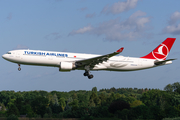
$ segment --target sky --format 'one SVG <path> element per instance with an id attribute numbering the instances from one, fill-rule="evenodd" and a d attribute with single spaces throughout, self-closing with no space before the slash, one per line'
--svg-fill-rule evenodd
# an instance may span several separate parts
<path id="1" fill-rule="evenodd" d="M 103 89 L 109 89 L 113 87 L 118 88 L 142 88 L 159 89 L 163 90 L 167 84 L 172 84 L 180 81 L 180 66 L 179 62 L 180 58 L 180 50 L 178 45 L 180 45 L 180 0 L 96 0 L 0 0 L 0 55 L 4 54 L 8 51 L 16 49 L 27 49 L 53 51 L 96 54 L 102 55 L 114 52 L 124 46 L 124 51 L 120 54 L 127 57 L 141 57 L 149 53 L 168 37 L 176 38 L 176 40 L 167 59 L 175 58 L 177 59 L 172 64 L 144 70 L 128 72 L 93 71 L 90 72 L 94 75 L 94 78 L 89 80 L 88 78 L 83 76 L 84 71 L 80 70 L 77 70 L 69 72 L 59 72 L 58 68 L 35 66 L 21 65 L 21 71 L 18 71 L 18 65 L 7 61 L 0 57 L 0 91 L 6 90 L 23 91 L 32 91 L 36 90 L 55 91 L 90 90 L 96 86 L 98 90 Z"/>

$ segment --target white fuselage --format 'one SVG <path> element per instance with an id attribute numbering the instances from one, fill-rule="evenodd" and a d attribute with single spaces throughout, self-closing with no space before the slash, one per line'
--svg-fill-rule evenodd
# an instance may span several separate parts
<path id="1" fill-rule="evenodd" d="M 45 51 L 35 50 L 12 50 L 14 51 L 10 51 L 2 56 L 5 59 L 11 62 L 17 63 L 20 64 L 31 65 L 46 66 L 59 67 L 61 62 L 66 62 L 75 63 L 76 61 L 86 59 L 100 56 L 101 55 L 89 54 L 72 53 L 64 52 Z M 130 71 L 144 69 L 145 69 L 157 66 L 154 63 L 155 60 L 151 59 L 136 58 L 130 57 L 118 56 L 114 56 L 110 58 L 108 59 L 110 60 L 105 61 L 94 66 L 95 67 L 90 70 L 101 70 L 120 71 Z M 76 68 L 82 70 L 84 69 L 82 68 Z"/>

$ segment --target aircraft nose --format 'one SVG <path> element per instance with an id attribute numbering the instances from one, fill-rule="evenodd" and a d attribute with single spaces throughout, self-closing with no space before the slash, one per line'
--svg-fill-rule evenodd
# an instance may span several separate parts
<path id="1" fill-rule="evenodd" d="M 6 54 L 5 54 L 1 56 L 3 57 L 2 58 L 6 59 Z"/>

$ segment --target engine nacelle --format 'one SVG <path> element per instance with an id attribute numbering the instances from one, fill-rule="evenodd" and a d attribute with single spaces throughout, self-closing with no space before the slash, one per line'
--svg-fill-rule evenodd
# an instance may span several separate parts
<path id="1" fill-rule="evenodd" d="M 74 64 L 70 62 L 60 62 L 60 64 L 59 71 L 64 72 L 69 72 L 70 71 L 74 68 Z"/>

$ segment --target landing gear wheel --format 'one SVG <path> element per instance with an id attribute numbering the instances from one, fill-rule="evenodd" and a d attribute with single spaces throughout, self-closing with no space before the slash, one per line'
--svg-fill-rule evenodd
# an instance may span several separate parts
<path id="1" fill-rule="evenodd" d="M 90 66 L 89 65 L 85 66 L 84 70 L 85 68 L 85 73 L 83 75 L 88 77 L 90 79 L 94 78 L 93 77 L 93 76 L 94 75 L 90 74 Z"/>
<path id="2" fill-rule="evenodd" d="M 18 70 L 21 71 L 21 68 L 19 66 Z"/>
<path id="3" fill-rule="evenodd" d="M 87 76 L 90 74 L 87 72 L 86 72 L 82 75 Z"/>
<path id="4" fill-rule="evenodd" d="M 21 71 L 21 69 L 20 64 L 17 65 L 19 66 L 18 70 Z"/>
<path id="5" fill-rule="evenodd" d="M 88 76 L 89 79 L 92 79 L 93 77 L 92 73 L 91 75 Z"/>

